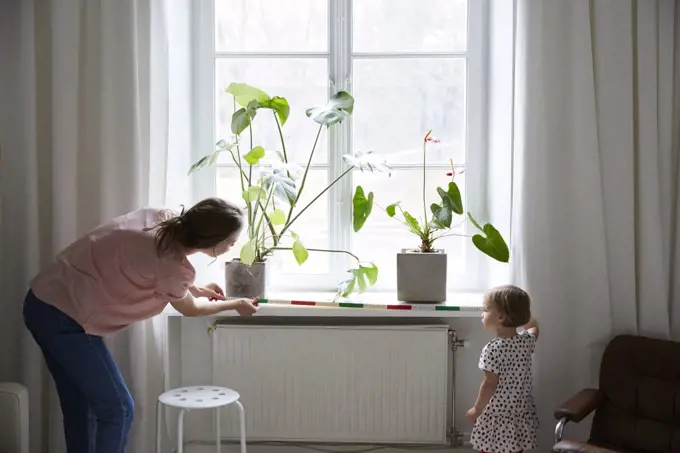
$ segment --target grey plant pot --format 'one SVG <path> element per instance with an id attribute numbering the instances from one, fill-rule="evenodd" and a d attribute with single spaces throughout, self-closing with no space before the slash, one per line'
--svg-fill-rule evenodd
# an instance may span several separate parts
<path id="1" fill-rule="evenodd" d="M 257 262 L 247 266 L 238 259 L 234 259 L 226 263 L 225 274 L 225 289 L 227 297 L 245 297 L 249 298 L 254 297 L 263 298 L 265 294 L 267 280 L 266 277 L 266 262 Z"/>
<path id="2" fill-rule="evenodd" d="M 423 253 L 417 250 L 403 249 L 397 256 L 397 295 L 399 301 L 410 302 L 437 303 L 446 301 L 447 275 L 447 256 L 444 250 L 437 250 L 431 253 Z"/>

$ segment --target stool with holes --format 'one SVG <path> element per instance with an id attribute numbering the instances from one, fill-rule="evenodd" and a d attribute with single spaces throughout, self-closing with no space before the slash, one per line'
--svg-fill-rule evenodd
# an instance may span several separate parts
<path id="1" fill-rule="evenodd" d="M 231 404 L 235 404 L 239 410 L 240 426 L 240 437 L 241 453 L 246 453 L 246 440 L 244 408 L 239 401 L 240 395 L 235 391 L 227 388 L 214 386 L 195 386 L 175 389 L 164 393 L 158 398 L 157 409 L 157 428 L 156 453 L 161 453 L 161 434 L 163 405 L 179 408 L 178 425 L 178 442 L 177 453 L 184 453 L 183 444 L 184 440 L 183 425 L 184 413 L 191 410 L 206 409 L 215 409 L 215 423 L 217 452 L 221 453 L 220 414 L 220 409 Z"/>

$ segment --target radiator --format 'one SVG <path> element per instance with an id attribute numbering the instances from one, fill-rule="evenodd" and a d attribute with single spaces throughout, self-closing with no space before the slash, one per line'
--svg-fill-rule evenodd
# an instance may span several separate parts
<path id="1" fill-rule="evenodd" d="M 305 442 L 395 443 L 445 444 L 451 423 L 451 372 L 452 356 L 449 344 L 449 326 L 436 324 L 362 325 L 327 324 L 323 325 L 222 324 L 214 332 L 214 384 L 237 389 L 246 410 L 248 439 Z M 237 438 L 238 418 L 228 410 L 222 418 L 222 429 L 227 438 Z"/>
<path id="2" fill-rule="evenodd" d="M 28 393 L 26 388 L 20 384 L 5 382 L 0 382 L 0 452 L 5 453 L 28 453 L 29 449 L 29 444 Z"/>

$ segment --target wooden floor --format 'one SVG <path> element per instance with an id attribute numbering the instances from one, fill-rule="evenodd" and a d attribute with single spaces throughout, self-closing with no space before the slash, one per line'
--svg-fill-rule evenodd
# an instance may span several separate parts
<path id="1" fill-rule="evenodd" d="M 293 446 L 289 447 L 269 446 L 260 446 L 254 445 L 247 448 L 248 453 L 317 453 L 321 452 L 326 453 L 412 453 L 420 452 L 435 453 L 472 453 L 474 450 L 462 449 L 435 449 L 435 447 L 423 447 L 419 449 L 413 448 L 404 450 L 400 449 L 386 448 L 379 448 L 373 449 L 369 446 L 335 447 L 322 446 L 310 448 L 299 447 Z M 215 447 L 213 446 L 187 446 L 185 453 L 215 453 Z M 239 446 L 228 445 L 222 447 L 222 453 L 239 453 Z"/>

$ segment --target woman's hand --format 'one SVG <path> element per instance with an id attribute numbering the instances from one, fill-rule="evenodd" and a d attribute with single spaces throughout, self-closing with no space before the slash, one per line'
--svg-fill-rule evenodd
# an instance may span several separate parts
<path id="1" fill-rule="evenodd" d="M 211 300 L 222 300 L 226 299 L 225 296 L 223 289 L 217 284 L 215 283 L 210 283 L 206 285 L 206 288 L 213 291 L 213 292 L 217 293 L 218 296 L 222 296 L 222 298 L 216 297 L 218 298 L 208 298 Z"/>
<path id="2" fill-rule="evenodd" d="M 466 416 L 467 419 L 470 423 L 475 424 L 478 417 L 477 409 L 474 406 L 467 411 Z"/>
<path id="3" fill-rule="evenodd" d="M 238 305 L 236 305 L 235 310 L 240 316 L 250 316 L 256 313 L 260 309 L 257 302 L 257 298 L 250 299 L 244 298 L 238 300 Z"/>
<path id="4" fill-rule="evenodd" d="M 221 287 L 215 283 L 210 283 L 203 287 L 194 286 L 191 292 L 194 297 L 201 297 L 206 298 L 212 301 L 221 300 L 227 300 Z"/>

